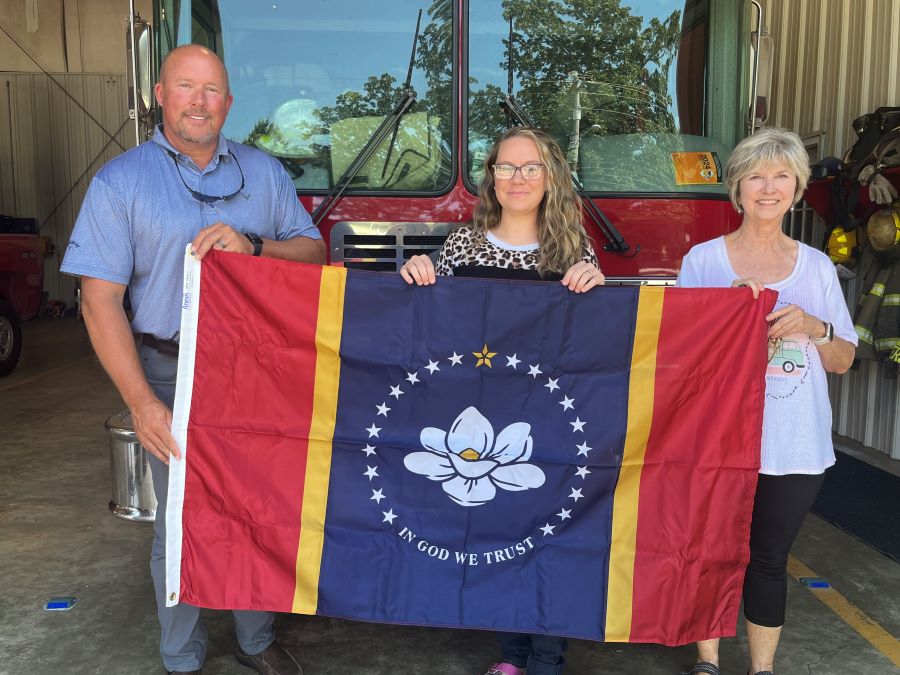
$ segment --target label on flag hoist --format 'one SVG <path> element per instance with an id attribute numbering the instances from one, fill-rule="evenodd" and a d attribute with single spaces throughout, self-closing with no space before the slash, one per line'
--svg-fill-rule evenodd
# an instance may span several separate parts
<path id="1" fill-rule="evenodd" d="M 211 251 L 201 263 L 187 255 L 178 384 L 172 428 L 185 459 L 171 462 L 167 522 L 167 600 L 212 608 L 282 611 L 380 622 L 540 633 L 600 640 L 681 644 L 735 633 L 758 467 L 767 355 L 766 321 L 777 294 L 766 290 L 758 301 L 737 290 L 611 286 L 576 295 L 557 283 L 445 278 L 430 286 L 408 285 L 397 275 L 324 267 Z"/>
<path id="2" fill-rule="evenodd" d="M 708 152 L 675 152 L 671 153 L 674 170 L 676 185 L 717 185 L 722 183 L 721 170 L 717 154 L 710 151 Z"/>

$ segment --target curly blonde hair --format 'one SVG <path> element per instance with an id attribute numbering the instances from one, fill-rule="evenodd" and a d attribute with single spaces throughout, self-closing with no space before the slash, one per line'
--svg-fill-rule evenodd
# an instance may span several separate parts
<path id="1" fill-rule="evenodd" d="M 586 247 L 590 245 L 590 240 L 583 226 L 581 204 L 572 184 L 572 175 L 564 154 L 555 140 L 544 131 L 529 127 L 513 127 L 500 136 L 487 155 L 484 162 L 484 176 L 479 187 L 479 203 L 473 212 L 473 228 L 481 237 L 499 224 L 502 208 L 495 195 L 493 168 L 498 156 L 501 143 L 510 138 L 523 137 L 532 140 L 536 144 L 541 162 L 544 166 L 546 191 L 540 204 L 538 214 L 539 272 L 543 274 L 549 272 L 564 273 L 573 265 L 582 260 Z"/>

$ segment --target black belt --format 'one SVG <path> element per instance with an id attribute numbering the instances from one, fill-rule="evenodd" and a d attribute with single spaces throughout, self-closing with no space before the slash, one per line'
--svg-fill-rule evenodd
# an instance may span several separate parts
<path id="1" fill-rule="evenodd" d="M 164 355 L 177 357 L 179 352 L 179 344 L 172 340 L 163 340 L 151 334 L 145 333 L 140 333 L 136 336 L 140 339 L 140 343 L 149 347 Z"/>

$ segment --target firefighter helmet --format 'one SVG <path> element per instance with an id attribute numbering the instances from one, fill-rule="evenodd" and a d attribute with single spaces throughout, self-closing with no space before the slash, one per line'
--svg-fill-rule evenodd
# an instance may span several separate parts
<path id="1" fill-rule="evenodd" d="M 855 262 L 857 242 L 857 235 L 856 230 L 846 232 L 843 227 L 837 226 L 832 231 L 828 239 L 827 249 L 830 259 L 836 264 L 842 264 L 851 268 Z"/>
<path id="2" fill-rule="evenodd" d="M 873 249 L 878 252 L 883 252 L 895 247 L 900 247 L 900 202 L 895 202 L 891 207 L 879 210 L 869 218 L 866 228 L 869 241 Z"/>

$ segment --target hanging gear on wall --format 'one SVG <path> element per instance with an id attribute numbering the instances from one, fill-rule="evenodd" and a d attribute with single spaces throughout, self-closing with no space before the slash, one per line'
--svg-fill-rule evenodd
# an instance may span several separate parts
<path id="1" fill-rule="evenodd" d="M 886 365 L 885 373 L 887 377 L 897 378 L 900 362 L 893 360 L 893 355 L 900 344 L 900 259 L 889 268 L 890 274 L 884 288 L 884 292 L 876 318 L 873 335 L 875 344 L 875 349 L 881 362 Z"/>
<path id="2" fill-rule="evenodd" d="M 869 289 L 860 299 L 854 322 L 859 341 L 856 359 L 880 361 L 886 365 L 885 374 L 889 377 L 896 377 L 900 368 L 900 201 L 895 201 L 890 208 L 881 209 L 870 217 L 864 229 L 868 243 L 860 266 L 866 270 L 861 279 L 862 287 Z"/>
<path id="3" fill-rule="evenodd" d="M 877 173 L 875 166 L 870 164 L 864 167 L 859 175 L 859 183 L 864 186 L 868 186 L 868 192 L 870 201 L 882 205 L 889 204 L 898 197 L 898 191 L 888 179 Z M 900 137 L 895 140 L 900 144 Z"/>
<path id="4" fill-rule="evenodd" d="M 868 289 L 860 298 L 854 318 L 854 326 L 859 340 L 855 356 L 856 360 L 878 361 L 878 355 L 875 345 L 875 326 L 877 316 L 885 290 L 885 286 L 891 275 L 891 268 L 883 269 L 876 264 L 869 267 L 869 274 L 863 279 Z"/>
<path id="5" fill-rule="evenodd" d="M 836 226 L 829 235 L 827 245 L 827 250 L 829 257 L 835 264 L 839 264 L 852 269 L 856 265 L 857 252 L 858 248 L 857 243 L 857 234 L 855 230 L 847 232 L 840 226 Z"/>
<path id="6" fill-rule="evenodd" d="M 851 176 L 856 179 L 864 167 L 872 164 L 878 172 L 886 166 L 900 166 L 900 147 L 894 141 L 900 134 L 900 107 L 880 107 L 873 112 L 861 116 L 852 121 L 852 126 L 859 139 L 847 151 L 842 160 L 844 165 L 851 168 Z"/>
<path id="7" fill-rule="evenodd" d="M 883 107 L 853 120 L 852 125 L 858 140 L 846 151 L 842 160 L 832 157 L 823 158 L 813 169 L 813 176 L 817 178 L 833 177 L 831 198 L 832 214 L 831 229 L 825 237 L 823 248 L 835 264 L 853 270 L 860 252 L 856 231 L 859 226 L 867 222 L 877 207 L 890 204 L 898 198 L 898 188 L 882 173 L 886 168 L 900 166 L 900 107 Z M 870 206 L 860 211 L 860 187 L 866 187 Z M 892 260 L 894 254 L 887 252 L 882 256 Z M 879 232 L 885 227 L 881 223 Z"/>
<path id="8" fill-rule="evenodd" d="M 853 121 L 852 125 L 858 136 L 857 142 L 844 154 L 843 163 L 849 170 L 850 178 L 856 180 L 860 185 L 868 187 L 868 194 L 871 202 L 881 205 L 889 204 L 898 197 L 898 189 L 880 173 L 886 168 L 900 166 L 900 107 L 882 107 Z"/>
<path id="9" fill-rule="evenodd" d="M 832 177 L 831 188 L 831 218 L 829 222 L 831 229 L 826 231 L 822 247 L 838 268 L 839 275 L 848 279 L 854 275 L 852 270 L 855 266 L 859 253 L 856 230 L 860 223 L 853 215 L 857 205 L 857 190 L 851 189 L 850 182 L 846 179 L 844 164 L 836 157 L 830 156 L 822 159 L 812 167 L 812 178 L 819 180 Z"/>
<path id="10" fill-rule="evenodd" d="M 866 234 L 870 245 L 875 253 L 876 258 L 883 264 L 891 264 L 900 258 L 900 201 L 896 201 L 890 208 L 881 209 L 872 215 L 866 225 Z"/>

